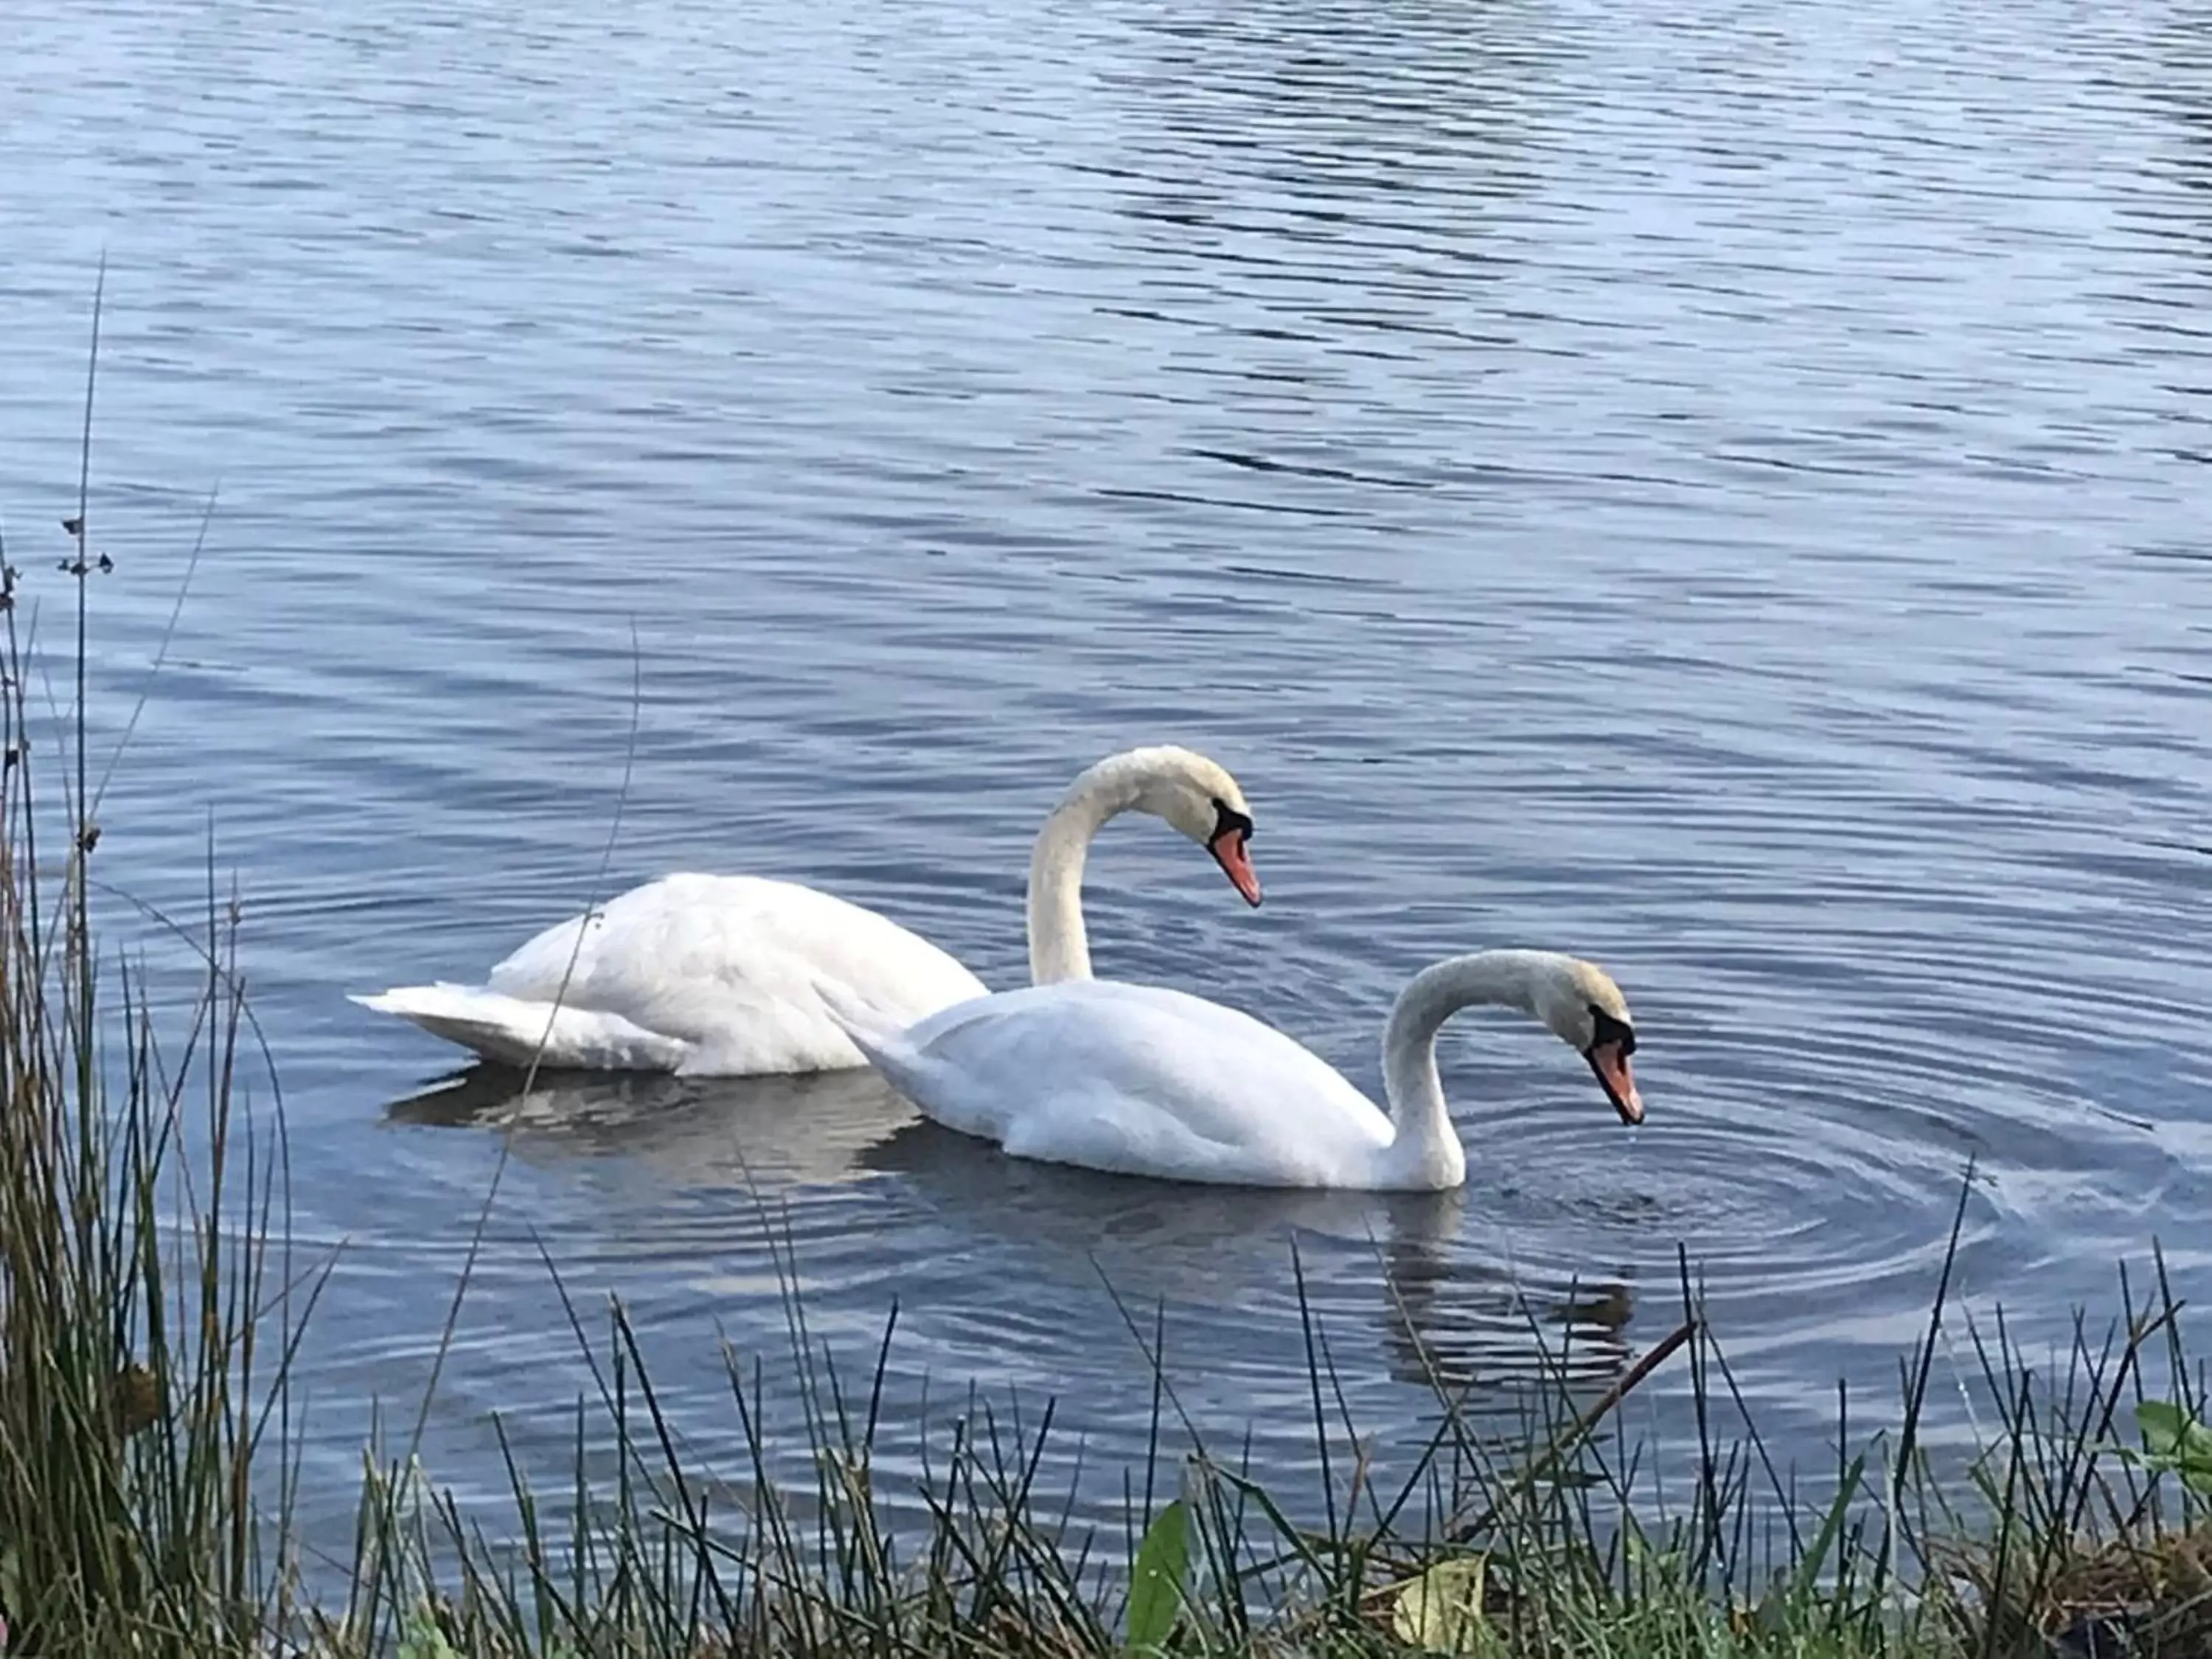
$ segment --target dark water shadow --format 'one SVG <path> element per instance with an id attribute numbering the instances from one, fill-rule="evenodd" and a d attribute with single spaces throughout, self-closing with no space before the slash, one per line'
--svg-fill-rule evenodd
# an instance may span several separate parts
<path id="1" fill-rule="evenodd" d="M 1579 1382 L 1615 1375 L 1628 1362 L 1635 1291 L 1616 1272 L 1527 1272 L 1470 1243 L 1468 1189 L 1436 1194 L 1244 1188 L 1149 1180 L 1020 1159 L 925 1120 L 870 1071 L 738 1079 L 542 1073 L 532 1083 L 513 1069 L 482 1064 L 440 1079 L 386 1109 L 390 1122 L 501 1132 L 517 1157 L 543 1168 L 577 1161 L 629 1161 L 654 1168 L 696 1198 L 728 1191 L 732 1221 L 752 1237 L 764 1214 L 810 1241 L 818 1273 L 849 1255 L 862 1278 L 879 1275 L 884 1257 L 911 1259 L 912 1297 L 969 1294 L 998 1279 L 1052 1304 L 1088 1301 L 1103 1285 L 1139 1328 L 1157 1306 L 1212 1310 L 1243 1325 L 1301 1322 L 1305 1311 L 1378 1329 L 1391 1375 L 1402 1382 L 1454 1390 L 1527 1383 L 1559 1369 Z M 824 1240 L 809 1218 L 835 1206 L 836 1237 Z M 866 1187 L 872 1194 L 861 1215 L 836 1195 Z"/>
<path id="2" fill-rule="evenodd" d="M 859 1070 L 794 1076 L 691 1079 L 667 1075 L 542 1072 L 533 1079 L 513 1068 L 484 1063 L 448 1075 L 386 1106 L 386 1121 L 399 1124 L 491 1130 L 505 1133 L 516 1157 L 542 1166 L 574 1160 L 635 1159 L 676 1175 L 684 1187 L 763 1189 L 799 1184 L 829 1184 L 866 1176 L 860 1152 L 913 1118 L 913 1109 L 871 1072 Z"/>
<path id="3" fill-rule="evenodd" d="M 1138 1324 L 1153 1304 L 1194 1301 L 1249 1315 L 1266 1307 L 1286 1322 L 1314 1311 L 1329 1322 L 1378 1318 L 1390 1375 L 1401 1382 L 1456 1392 L 1562 1375 L 1577 1384 L 1618 1375 L 1632 1356 L 1626 1332 L 1637 1305 L 1634 1287 L 1614 1270 L 1529 1273 L 1485 1255 L 1474 1243 L 1472 1188 L 1436 1194 L 1243 1188 L 1145 1180 L 1009 1158 L 988 1144 L 920 1119 L 902 1127 L 863 1154 L 870 1168 L 899 1177 L 931 1211 L 1020 1256 L 1025 1273 L 1052 1279 L 1103 1276 Z"/>

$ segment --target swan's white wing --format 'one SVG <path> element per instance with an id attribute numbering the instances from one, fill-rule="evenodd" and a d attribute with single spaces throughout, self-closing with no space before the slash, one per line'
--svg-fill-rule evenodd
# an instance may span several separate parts
<path id="1" fill-rule="evenodd" d="M 405 1018 L 426 1031 L 511 1066 L 623 1072 L 672 1072 L 680 1069 L 688 1054 L 687 1044 L 640 1028 L 617 1014 L 516 999 L 479 988 L 437 984 L 396 988 L 376 995 L 356 995 L 350 999 L 363 1006 Z"/>
<path id="2" fill-rule="evenodd" d="M 1068 981 L 988 997 L 946 1010 L 896 1036 L 866 1040 L 872 1060 L 934 1121 L 994 1140 L 1014 1154 L 1120 1172 L 1249 1184 L 1307 1186 L 1340 1184 L 1361 1174 L 1393 1137 L 1389 1118 L 1336 1071 L 1288 1036 L 1240 1012 L 1178 992 L 1107 981 Z"/>
<path id="3" fill-rule="evenodd" d="M 815 987 L 823 980 L 848 987 L 872 1005 L 910 1022 L 986 991 L 955 958 L 885 917 L 803 885 L 760 878 L 683 873 L 664 878 L 624 893 L 592 913 L 548 927 L 497 965 L 489 977 L 489 997 L 467 1013 L 500 1013 L 534 1044 L 557 1001 L 563 1011 L 599 1017 L 592 1028 L 620 1032 L 632 1062 L 699 1073 L 788 1073 L 856 1066 L 862 1057 L 823 1008 Z M 391 1000 L 398 993 L 386 994 L 392 1010 L 486 1053 L 496 1052 L 450 1018 L 434 1026 Z M 607 1066 L 616 1061 L 581 1053 L 557 1063 Z M 502 1029 L 495 1040 L 512 1046 L 514 1031 Z"/>

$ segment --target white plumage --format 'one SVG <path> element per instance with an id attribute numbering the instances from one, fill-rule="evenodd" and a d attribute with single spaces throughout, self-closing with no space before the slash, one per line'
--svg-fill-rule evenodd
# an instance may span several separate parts
<path id="1" fill-rule="evenodd" d="M 950 954 L 881 915 L 800 884 L 756 877 L 676 873 L 627 891 L 593 913 L 549 927 L 494 967 L 482 987 L 434 982 L 352 999 L 494 1060 L 519 1066 L 713 1075 L 793 1073 L 860 1066 L 864 1057 L 825 1007 L 819 988 L 829 985 L 901 1025 L 988 994 L 986 986 Z M 1090 963 L 1080 907 L 1081 872 L 1090 840 L 1109 818 L 1129 810 L 1155 814 L 1208 848 L 1251 903 L 1260 896 L 1244 847 L 1252 825 L 1242 790 L 1223 768 L 1188 750 L 1155 746 L 1109 757 L 1079 776 L 1039 833 L 1030 863 L 1028 908 L 1032 973 L 1040 982 L 1089 977 Z"/>
<path id="2" fill-rule="evenodd" d="M 1642 1108 L 1627 1059 L 1635 1042 L 1620 990 L 1595 964 L 1544 951 L 1494 951 L 1446 959 L 1418 974 L 1395 1002 L 1384 1036 L 1387 1115 L 1337 1071 L 1288 1036 L 1237 1010 L 1170 988 L 1077 980 L 986 996 L 906 1025 L 837 987 L 824 988 L 831 1009 L 877 1069 L 930 1119 L 1021 1157 L 1119 1173 L 1243 1186 L 1437 1191 L 1458 1187 L 1465 1179 L 1464 1148 L 1449 1117 L 1434 1059 L 1437 1031 L 1455 1010 L 1490 1003 L 1528 1012 L 1583 1054 L 1625 1121 L 1641 1121 Z"/>

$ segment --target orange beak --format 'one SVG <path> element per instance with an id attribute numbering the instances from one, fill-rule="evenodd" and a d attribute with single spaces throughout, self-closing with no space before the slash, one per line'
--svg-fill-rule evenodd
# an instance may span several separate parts
<path id="1" fill-rule="evenodd" d="M 1248 904 L 1255 908 L 1261 903 L 1261 890 L 1246 848 L 1247 831 L 1239 825 L 1221 830 L 1208 843 L 1210 852 Z"/>
<path id="2" fill-rule="evenodd" d="M 1624 1123 L 1632 1126 L 1643 1122 L 1644 1109 L 1632 1075 L 1629 1060 L 1619 1042 L 1595 1043 L 1586 1053 L 1588 1062 Z"/>

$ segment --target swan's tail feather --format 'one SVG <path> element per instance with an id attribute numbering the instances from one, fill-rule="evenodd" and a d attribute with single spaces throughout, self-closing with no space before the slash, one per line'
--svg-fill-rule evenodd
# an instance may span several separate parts
<path id="1" fill-rule="evenodd" d="M 831 1019 L 865 1054 L 893 1043 L 907 1023 L 855 988 L 817 975 L 812 978 L 813 989 Z"/>
<path id="2" fill-rule="evenodd" d="M 813 988 L 831 1019 L 845 1033 L 869 1064 L 903 1094 L 914 1099 L 929 1063 L 908 1038 L 908 1023 L 896 1012 L 884 1008 L 853 986 L 816 976 Z"/>
<path id="3" fill-rule="evenodd" d="M 354 994 L 349 999 L 363 1006 L 408 1020 L 426 1031 L 498 1062 L 511 1066 L 660 1072 L 677 1069 L 688 1050 L 688 1044 L 643 1029 L 617 1014 L 519 999 L 480 988 L 441 983 L 427 986 L 403 987 L 371 995 Z"/>

